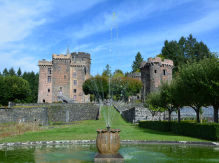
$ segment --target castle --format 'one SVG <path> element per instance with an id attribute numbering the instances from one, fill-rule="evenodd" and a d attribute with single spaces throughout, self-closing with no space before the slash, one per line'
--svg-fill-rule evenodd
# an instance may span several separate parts
<path id="1" fill-rule="evenodd" d="M 81 103 L 90 101 L 90 95 L 84 95 L 82 88 L 83 83 L 86 79 L 90 78 L 90 69 L 91 61 L 89 53 L 81 52 L 75 53 L 77 52 L 70 53 L 68 47 L 66 55 L 62 54 L 59 55 L 55 54 L 52 55 L 52 61 L 46 61 L 45 59 L 38 61 L 39 71 L 39 80 L 38 99 L 38 103 L 44 103 L 46 102 L 51 103 L 55 101 L 62 101 L 68 103 Z"/>
<path id="2" fill-rule="evenodd" d="M 148 57 L 148 62 L 144 61 L 140 63 L 141 76 L 141 80 L 143 84 L 143 88 L 141 92 L 141 100 L 144 101 L 145 101 L 147 94 L 150 94 L 148 93 L 156 91 L 158 90 L 158 86 L 161 85 L 161 81 L 171 81 L 172 79 L 172 73 L 173 65 L 173 61 L 165 58 L 163 62 L 160 57 L 155 57 L 153 60 L 151 56 L 149 59 Z"/>

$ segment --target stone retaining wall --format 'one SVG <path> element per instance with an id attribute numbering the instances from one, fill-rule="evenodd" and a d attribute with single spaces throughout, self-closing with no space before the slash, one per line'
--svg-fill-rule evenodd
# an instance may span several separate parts
<path id="1" fill-rule="evenodd" d="M 25 122 L 32 122 L 36 121 L 37 123 L 39 120 L 39 123 L 44 125 L 44 126 L 49 124 L 49 121 L 54 122 L 69 122 L 85 120 L 96 120 L 98 117 L 99 112 L 99 108 L 98 106 L 91 103 L 68 104 L 56 103 L 48 104 L 50 103 L 37 104 L 33 103 L 35 104 L 15 104 L 15 106 L 41 106 L 43 105 L 45 107 L 31 107 L 27 108 L 23 107 L 19 108 L 0 108 L 0 124 L 3 123 L 24 121 Z"/>
<path id="2" fill-rule="evenodd" d="M 22 122 L 20 121 L 29 122 L 39 122 L 39 123 L 44 125 L 48 125 L 48 120 L 47 107 L 36 107 L 32 108 L 0 108 L 0 125 L 1 123 L 16 122 Z"/>
<path id="3" fill-rule="evenodd" d="M 123 103 L 116 103 L 118 104 L 114 104 L 115 109 L 119 112 L 126 121 L 133 123 L 138 123 L 139 121 L 148 120 L 152 120 L 152 115 L 148 108 L 145 108 L 142 103 L 131 103 L 127 104 Z M 154 116 L 154 120 L 163 120 L 164 117 L 164 113 L 158 113 L 158 115 L 156 116 Z"/>

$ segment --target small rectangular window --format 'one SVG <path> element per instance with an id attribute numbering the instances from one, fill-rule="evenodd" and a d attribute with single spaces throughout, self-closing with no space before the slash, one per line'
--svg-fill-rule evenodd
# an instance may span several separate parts
<path id="1" fill-rule="evenodd" d="M 73 89 L 73 93 L 76 93 L 78 91 L 75 89 Z"/>
<path id="2" fill-rule="evenodd" d="M 48 72 L 46 73 L 51 74 L 51 68 L 48 68 Z"/>
<path id="3" fill-rule="evenodd" d="M 48 76 L 47 81 L 47 82 L 51 82 L 51 76 Z"/>
<path id="4" fill-rule="evenodd" d="M 74 72 L 73 75 L 74 78 L 76 78 L 76 72 Z"/>
<path id="5" fill-rule="evenodd" d="M 50 89 L 48 89 L 48 92 L 50 92 Z"/>
<path id="6" fill-rule="evenodd" d="M 74 85 L 77 85 L 77 80 L 74 80 Z"/>
<path id="7" fill-rule="evenodd" d="M 64 75 L 64 79 L 66 79 L 66 75 Z"/>
<path id="8" fill-rule="evenodd" d="M 163 70 L 163 75 L 166 75 L 167 74 L 166 70 Z"/>
<path id="9" fill-rule="evenodd" d="M 62 87 L 60 87 L 60 90 L 62 90 Z"/>
<path id="10" fill-rule="evenodd" d="M 156 73 L 157 71 L 158 70 L 153 71 Z"/>

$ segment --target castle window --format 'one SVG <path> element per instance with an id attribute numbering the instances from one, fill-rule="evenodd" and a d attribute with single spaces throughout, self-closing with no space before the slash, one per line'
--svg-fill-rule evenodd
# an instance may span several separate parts
<path id="1" fill-rule="evenodd" d="M 76 72 L 74 72 L 73 75 L 74 78 L 76 78 Z"/>
<path id="2" fill-rule="evenodd" d="M 60 67 L 58 67 L 58 70 L 60 70 Z"/>
<path id="3" fill-rule="evenodd" d="M 45 103 L 45 100 L 43 98 L 43 103 Z"/>
<path id="4" fill-rule="evenodd" d="M 64 79 L 66 79 L 66 75 L 64 75 Z"/>
<path id="5" fill-rule="evenodd" d="M 73 89 L 73 93 L 76 93 L 78 91 L 75 89 Z"/>
<path id="6" fill-rule="evenodd" d="M 84 69 L 85 74 L 86 76 L 86 66 Z"/>
<path id="7" fill-rule="evenodd" d="M 163 70 L 163 75 L 166 75 L 167 73 L 167 71 L 165 70 Z"/>
<path id="8" fill-rule="evenodd" d="M 48 76 L 47 81 L 47 82 L 51 82 L 51 76 Z"/>
<path id="9" fill-rule="evenodd" d="M 74 85 L 77 85 L 77 80 L 74 80 Z"/>
<path id="10" fill-rule="evenodd" d="M 51 74 L 51 68 L 48 68 L 48 74 Z"/>
<path id="11" fill-rule="evenodd" d="M 157 73 L 157 70 L 154 70 L 155 73 Z"/>
<path id="12" fill-rule="evenodd" d="M 74 95 L 74 100 L 76 100 L 76 95 Z"/>
<path id="13" fill-rule="evenodd" d="M 50 92 L 50 89 L 48 89 L 48 92 Z"/>
<path id="14" fill-rule="evenodd" d="M 62 87 L 60 87 L 60 90 L 62 90 Z"/>

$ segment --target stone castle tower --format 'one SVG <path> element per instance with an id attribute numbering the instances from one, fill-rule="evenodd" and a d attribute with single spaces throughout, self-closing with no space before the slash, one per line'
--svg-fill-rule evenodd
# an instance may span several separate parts
<path id="1" fill-rule="evenodd" d="M 143 102 L 146 98 L 147 94 L 148 94 L 151 92 L 157 91 L 158 90 L 158 86 L 161 85 L 161 81 L 168 81 L 172 80 L 172 73 L 173 65 L 173 61 L 165 58 L 163 62 L 160 57 L 156 57 L 153 60 L 151 56 L 149 59 L 148 57 L 148 62 L 145 61 L 141 62 L 140 66 L 141 74 L 141 80 L 143 84 L 143 88 L 141 94 L 141 99 Z"/>
<path id="2" fill-rule="evenodd" d="M 72 101 L 81 103 L 90 101 L 90 95 L 84 95 L 82 88 L 83 83 L 86 79 L 90 78 L 90 69 L 91 61 L 89 53 L 81 52 L 75 53 L 70 53 L 68 48 L 66 55 L 62 54 L 59 55 L 55 54 L 52 55 L 52 61 L 47 61 L 44 59 L 38 62 L 39 70 L 39 80 L 38 99 L 38 103 L 46 102 L 51 103 L 55 101 L 62 101 L 67 102 Z"/>

